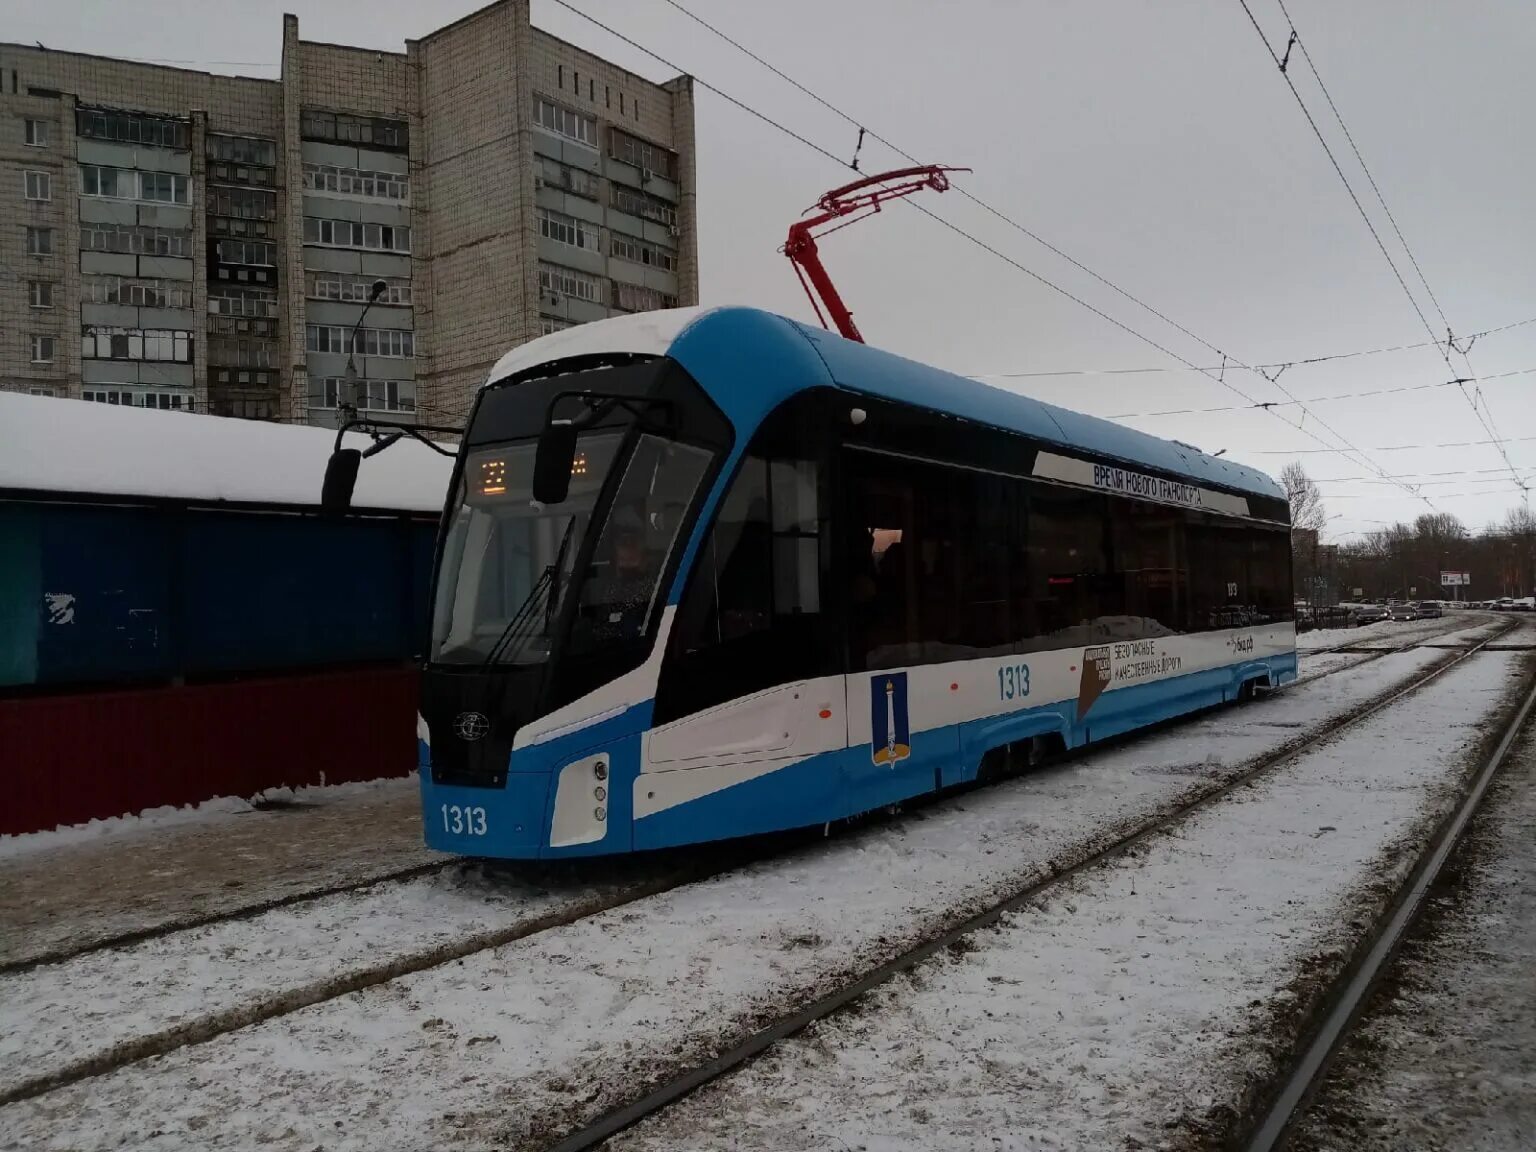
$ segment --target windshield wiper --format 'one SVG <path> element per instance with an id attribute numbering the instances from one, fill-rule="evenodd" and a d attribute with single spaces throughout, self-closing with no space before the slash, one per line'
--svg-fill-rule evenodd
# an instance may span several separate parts
<path id="1" fill-rule="evenodd" d="M 571 514 L 557 550 L 554 562 L 550 569 L 551 577 L 551 589 L 547 601 L 546 622 L 546 633 L 553 625 L 553 615 L 559 604 L 559 584 L 565 558 L 578 516 Z"/>
<path id="2" fill-rule="evenodd" d="M 487 655 L 484 665 L 513 660 L 521 653 L 523 646 L 534 633 L 528 626 L 537 616 L 540 605 L 539 598 L 542 593 L 546 594 L 542 605 L 547 609 L 544 617 L 546 633 L 551 627 L 553 613 L 558 605 L 559 576 L 578 518 L 573 514 L 568 519 L 553 563 L 546 567 Z"/>
<path id="3" fill-rule="evenodd" d="M 552 581 L 554 568 L 552 564 L 545 568 L 517 610 L 510 619 L 487 654 L 483 664 L 488 665 L 499 662 L 507 653 L 515 638 L 520 646 L 509 654 L 515 657 L 527 635 L 520 635 L 528 621 L 536 618 L 536 609 L 538 597 L 547 590 Z"/>

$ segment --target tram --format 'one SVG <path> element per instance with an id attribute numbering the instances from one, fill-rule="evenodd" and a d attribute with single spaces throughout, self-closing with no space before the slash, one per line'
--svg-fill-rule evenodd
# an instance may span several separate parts
<path id="1" fill-rule="evenodd" d="M 1072 748 L 1285 683 L 1297 675 L 1287 500 L 1273 479 L 1235 462 L 934 369 L 758 309 L 689 308 L 615 318 L 544 336 L 503 357 L 480 392 L 463 436 L 437 550 L 432 629 L 420 690 L 419 773 L 427 842 L 436 849 L 477 856 L 536 858 L 623 853 L 823 824 L 961 783 L 1047 748 Z"/>

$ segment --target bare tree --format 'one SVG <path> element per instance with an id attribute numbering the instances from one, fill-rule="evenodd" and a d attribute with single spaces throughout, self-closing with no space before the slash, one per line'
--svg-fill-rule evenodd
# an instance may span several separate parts
<path id="1" fill-rule="evenodd" d="M 1466 539 L 1467 533 L 1466 528 L 1459 518 L 1448 512 L 1424 513 L 1415 520 L 1414 534 L 1421 540 L 1437 544 Z"/>
<path id="2" fill-rule="evenodd" d="M 1319 532 L 1327 520 L 1320 490 L 1315 482 L 1310 479 L 1299 462 L 1291 462 L 1281 470 L 1280 478 L 1289 502 L 1293 534 L 1297 530 Z"/>

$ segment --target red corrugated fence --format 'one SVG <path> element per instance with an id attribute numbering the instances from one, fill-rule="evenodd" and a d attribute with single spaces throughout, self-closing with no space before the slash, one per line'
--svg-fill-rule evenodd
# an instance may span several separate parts
<path id="1" fill-rule="evenodd" d="M 29 832 L 168 805 L 185 805 L 221 796 L 249 796 L 270 787 L 341 783 L 409 774 L 416 760 L 417 670 L 399 665 L 191 685 L 111 690 L 0 699 L 0 835 Z"/>

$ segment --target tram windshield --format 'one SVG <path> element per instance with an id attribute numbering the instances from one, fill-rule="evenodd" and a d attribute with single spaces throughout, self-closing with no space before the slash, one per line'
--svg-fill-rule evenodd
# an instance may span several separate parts
<path id="1" fill-rule="evenodd" d="M 536 440 L 473 449 L 466 458 L 458 499 L 445 539 L 434 616 L 432 661 L 447 664 L 537 664 L 548 660 L 570 597 L 576 600 L 571 616 L 570 648 L 577 654 L 643 635 L 657 607 L 660 579 L 696 490 L 713 456 L 709 450 L 650 433 L 638 434 L 626 453 L 628 429 L 606 427 L 582 433 L 577 442 L 568 497 L 558 505 L 542 505 L 532 499 Z M 593 519 L 612 474 L 618 478 L 599 525 Z M 591 536 L 591 551 L 583 572 L 575 569 Z"/>

